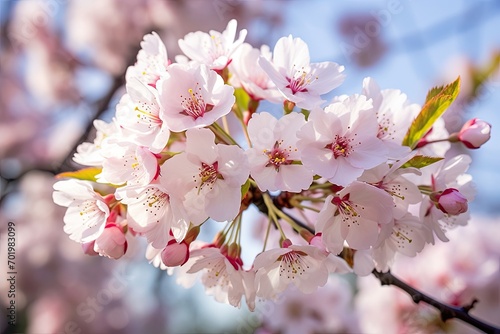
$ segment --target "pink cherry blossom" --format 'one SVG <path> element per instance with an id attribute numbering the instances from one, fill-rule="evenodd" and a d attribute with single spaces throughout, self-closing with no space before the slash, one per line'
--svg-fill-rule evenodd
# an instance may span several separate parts
<path id="1" fill-rule="evenodd" d="M 265 298 L 274 298 L 291 284 L 295 285 L 298 289 L 304 293 L 313 293 L 317 288 L 326 284 L 328 277 L 328 271 L 325 262 L 328 255 L 317 247 L 310 245 L 289 245 L 288 247 L 278 248 L 265 251 L 256 256 L 254 263 L 254 267 L 256 271 L 257 296 Z"/>
<path id="2" fill-rule="evenodd" d="M 376 246 L 371 251 L 373 259 L 375 263 L 375 268 L 380 271 L 387 271 L 392 264 L 397 252 L 408 257 L 413 257 L 423 249 L 426 243 L 424 231 L 426 228 L 418 218 L 408 213 L 405 216 L 398 219 L 395 219 L 393 223 L 381 226 L 380 236 Z"/>
<path id="3" fill-rule="evenodd" d="M 386 161 L 386 148 L 382 141 L 377 137 L 378 129 L 378 124 L 370 101 L 361 95 L 355 95 L 331 104 L 323 110 L 318 109 L 311 112 L 308 123 L 303 126 L 297 135 L 299 137 L 298 146 L 302 153 L 302 162 L 304 166 L 335 184 L 345 186 L 358 178 L 364 170 L 372 168 Z"/>
<path id="4" fill-rule="evenodd" d="M 217 301 L 240 307 L 241 303 L 241 298 L 245 295 L 246 303 L 250 310 L 253 310 L 255 306 L 255 290 L 254 283 L 255 273 L 253 270 L 247 271 L 243 270 L 241 258 L 232 256 L 223 250 L 216 247 L 208 247 L 191 251 L 191 257 L 195 262 L 186 273 L 194 273 L 202 271 L 202 282 L 208 295 L 213 295 Z"/>
<path id="5" fill-rule="evenodd" d="M 165 147 L 171 134 L 166 124 L 161 106 L 159 102 L 158 92 L 154 89 L 144 84 L 136 78 L 130 78 L 127 82 L 126 88 L 128 92 L 121 99 L 116 109 L 116 121 L 122 129 L 123 134 L 128 141 L 132 141 L 139 145 L 146 147 L 153 153 L 160 153 Z"/>
<path id="6" fill-rule="evenodd" d="M 98 182 L 119 185 L 125 184 L 130 185 L 144 186 L 150 183 L 158 174 L 159 168 L 156 155 L 149 151 L 148 149 L 129 142 L 118 140 L 108 142 L 108 145 L 101 151 L 104 158 L 102 172 L 96 176 Z"/>
<path id="7" fill-rule="evenodd" d="M 287 37 L 283 37 L 279 39 L 274 48 L 272 61 L 265 57 L 260 57 L 259 64 L 268 75 L 285 98 L 294 103 L 299 107 L 305 109 L 312 109 L 319 106 L 323 101 L 320 96 L 329 92 L 340 85 L 343 81 L 345 76 L 342 74 L 344 67 L 332 62 L 311 63 L 307 44 L 301 38 L 294 38 L 290 35 Z"/>
<path id="8" fill-rule="evenodd" d="M 64 217 L 64 231 L 68 234 L 70 239 L 81 243 L 85 243 L 96 240 L 103 231 L 105 227 L 107 219 L 110 214 L 110 210 L 105 200 L 102 196 L 95 192 L 90 182 L 71 179 L 69 180 L 59 181 L 54 184 L 53 200 L 57 204 L 68 208 Z"/>
<path id="9" fill-rule="evenodd" d="M 127 249 L 127 241 L 123 232 L 121 228 L 115 224 L 108 224 L 105 228 L 101 235 L 95 240 L 94 245 L 94 251 L 100 255 L 115 259 L 119 259 L 126 253 Z"/>
<path id="10" fill-rule="evenodd" d="M 162 40 L 156 32 L 143 36 L 143 40 L 140 44 L 142 49 L 138 52 L 136 65 L 131 66 L 127 69 L 126 76 L 127 82 L 130 82 L 135 77 L 145 84 L 155 87 L 158 80 L 162 75 L 164 75 L 169 62 L 166 48 Z"/>
<path id="11" fill-rule="evenodd" d="M 235 42 L 237 24 L 237 20 L 230 20 L 226 28 L 222 33 L 212 30 L 208 33 L 198 31 L 187 34 L 184 38 L 179 40 L 179 47 L 186 56 L 198 63 L 208 65 L 210 69 L 218 70 L 222 70 L 231 62 L 233 52 L 243 43 L 248 31 L 244 29 L 240 31 L 238 39 Z"/>
<path id="12" fill-rule="evenodd" d="M 250 165 L 250 172 L 252 176 L 261 190 L 298 192 L 309 187 L 313 180 L 313 173 L 300 164 L 296 164 L 300 161 L 300 152 L 297 146 L 297 138 L 296 133 L 306 122 L 302 114 L 292 113 L 284 116 L 278 120 L 268 113 L 264 112 L 258 114 L 254 114 L 248 124 L 248 131 L 253 147 L 247 150 L 246 152 Z"/>
<path id="13" fill-rule="evenodd" d="M 118 124 L 114 121 L 110 123 L 107 123 L 101 120 L 94 120 L 93 124 L 97 131 L 93 143 L 85 142 L 81 144 L 77 147 L 77 151 L 74 155 L 73 160 L 77 163 L 86 166 L 102 166 L 105 159 L 102 153 L 102 149 L 110 139 L 121 135 L 121 130 Z"/>
<path id="14" fill-rule="evenodd" d="M 410 152 L 409 148 L 401 145 L 404 137 L 416 114 L 420 111 L 421 107 L 416 104 L 410 104 L 407 99 L 407 96 L 399 90 L 393 89 L 387 89 L 381 90 L 373 78 L 368 77 L 363 80 L 363 88 L 362 92 L 368 99 L 372 99 L 373 107 L 378 123 L 378 130 L 377 137 L 382 140 L 387 147 L 390 158 L 396 159 L 404 157 Z"/>
<path id="15" fill-rule="evenodd" d="M 179 132 L 192 128 L 199 128 L 212 124 L 221 117 L 229 113 L 235 101 L 234 93 L 234 88 L 228 85 L 225 85 L 223 80 L 215 71 L 211 70 L 205 65 L 191 67 L 187 65 L 173 64 L 168 68 L 168 75 L 158 81 L 157 87 L 160 94 L 160 101 L 164 111 L 164 119 L 171 131 Z"/>
<path id="16" fill-rule="evenodd" d="M 116 192 L 116 196 L 122 203 L 127 205 L 127 212 L 128 224 L 134 231 L 145 234 L 148 241 L 154 247 L 158 249 L 163 249 L 170 239 L 170 231 L 172 230 L 174 237 L 178 240 L 182 240 L 187 232 L 189 222 L 184 219 L 185 214 L 182 210 L 180 203 L 176 204 L 176 199 L 170 196 L 161 182 L 155 182 L 144 187 L 140 186 L 119 188 Z"/>
<path id="17" fill-rule="evenodd" d="M 356 181 L 342 190 L 336 195 L 331 195 L 326 198 L 325 203 L 318 216 L 316 228 L 316 232 L 322 232 L 322 239 L 330 252 L 337 254 L 341 252 L 343 248 L 343 242 L 346 240 L 350 248 L 361 250 L 368 249 L 376 244 L 379 234 L 379 226 L 391 223 L 393 219 L 392 212 L 394 204 L 391 196 L 384 191 L 376 187 L 360 182 Z"/>
<path id="18" fill-rule="evenodd" d="M 161 169 L 166 190 L 173 196 L 178 197 L 183 204 L 187 215 L 187 219 L 195 225 L 201 224 L 209 217 L 217 221 L 228 221 L 234 219 L 240 210 L 241 198 L 241 187 L 246 181 L 249 175 L 248 162 L 243 150 L 235 145 L 214 144 L 215 136 L 209 129 L 191 129 L 186 132 L 187 141 L 186 146 L 186 151 L 171 158 L 164 163 Z"/>
<path id="19" fill-rule="evenodd" d="M 271 102 L 280 103 L 283 101 L 283 97 L 269 77 L 267 73 L 262 69 L 258 63 L 259 57 L 264 57 L 270 60 L 272 55 L 267 45 L 263 45 L 260 50 L 252 47 L 250 44 L 245 43 L 240 47 L 238 48 L 234 55 L 234 58 L 229 67 L 234 76 L 231 77 L 230 82 L 234 87 L 242 87 L 249 95 L 254 100 L 266 100 Z"/>
<path id="20" fill-rule="evenodd" d="M 438 193 L 443 192 L 449 188 L 456 189 L 468 201 L 474 200 L 475 190 L 470 174 L 465 174 L 471 161 L 470 157 L 466 155 L 458 155 L 448 160 L 444 160 L 429 166 L 421 169 L 423 174 L 416 182 L 423 184 L 430 184 L 433 193 Z M 466 225 L 470 215 L 468 211 L 454 215 L 446 213 L 439 209 L 430 198 L 426 196 L 420 206 L 420 215 L 428 229 L 426 236 L 428 242 L 434 243 L 434 233 L 441 241 L 449 241 L 445 233 L 449 230 L 461 225 Z M 464 209 L 463 199 L 459 199 L 462 203 L 458 207 L 457 212 Z"/>
<path id="21" fill-rule="evenodd" d="M 358 180 L 371 184 L 387 192 L 394 199 L 394 207 L 393 214 L 396 219 L 400 218 L 407 214 L 409 205 L 421 203 L 422 199 L 422 195 L 416 184 L 413 183 L 402 175 L 407 174 L 419 174 L 418 170 L 413 168 L 398 168 L 405 162 L 410 159 L 403 159 L 391 166 L 385 163 L 368 170 L 366 170 Z"/>
<path id="22" fill-rule="evenodd" d="M 478 148 L 489 140 L 491 136 L 491 125 L 484 121 L 477 118 L 473 118 L 465 123 L 459 133 L 458 138 L 463 144 L 469 148 L 474 149 Z"/>

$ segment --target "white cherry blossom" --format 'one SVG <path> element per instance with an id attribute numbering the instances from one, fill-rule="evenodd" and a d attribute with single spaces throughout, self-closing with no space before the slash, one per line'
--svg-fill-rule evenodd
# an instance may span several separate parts
<path id="1" fill-rule="evenodd" d="M 211 69 L 218 70 L 222 70 L 231 62 L 233 52 L 243 43 L 247 33 L 246 29 L 241 30 L 237 39 L 235 41 L 237 25 L 237 20 L 230 20 L 226 28 L 222 33 L 212 30 L 208 33 L 198 31 L 187 34 L 184 38 L 179 40 L 179 47 L 186 56 L 198 63 L 208 65 Z"/>
<path id="2" fill-rule="evenodd" d="M 426 243 L 425 236 L 425 230 L 426 228 L 417 217 L 407 213 L 405 216 L 394 220 L 393 224 L 388 224 L 381 226 L 380 238 L 377 246 L 372 249 L 372 254 L 376 265 L 374 266 L 380 271 L 387 271 L 392 263 L 396 254 L 399 253 L 409 257 L 413 257 L 423 249 Z"/>
<path id="3" fill-rule="evenodd" d="M 151 34 L 146 34 L 140 44 L 141 48 L 137 56 L 137 61 L 135 65 L 131 66 L 127 69 L 126 76 L 127 82 L 132 81 L 134 77 L 138 79 L 143 83 L 155 87 L 158 80 L 162 75 L 164 75 L 169 62 L 166 48 L 162 40 L 156 32 L 152 32 Z"/>
<path id="4" fill-rule="evenodd" d="M 285 98 L 294 103 L 301 108 L 310 110 L 324 102 L 321 98 L 321 95 L 325 94 L 337 87 L 342 83 L 345 77 L 341 72 L 343 73 L 344 67 L 332 62 L 311 63 L 307 44 L 301 38 L 294 38 L 290 35 L 287 37 L 283 37 L 279 39 L 274 48 L 272 61 L 265 57 L 260 57 L 259 63 L 262 68 L 268 75 Z"/>
<path id="5" fill-rule="evenodd" d="M 423 176 L 418 180 L 424 185 L 430 185 L 433 192 L 440 192 L 452 187 L 457 190 L 469 201 L 473 201 L 475 194 L 475 188 L 470 174 L 465 174 L 471 162 L 471 158 L 467 155 L 458 155 L 447 161 L 443 160 L 422 169 Z M 426 196 L 420 206 L 420 215 L 424 223 L 428 228 L 426 235 L 427 241 L 434 244 L 434 234 L 442 241 L 448 241 L 446 234 L 447 231 L 461 225 L 466 225 L 470 217 L 469 211 L 456 215 L 447 214 L 442 211 Z"/>
<path id="6" fill-rule="evenodd" d="M 74 155 L 73 160 L 77 163 L 86 166 L 101 166 L 105 159 L 102 154 L 102 148 L 110 139 L 121 133 L 121 129 L 114 119 L 111 123 L 107 123 L 101 120 L 94 120 L 93 124 L 96 129 L 96 136 L 93 143 L 87 142 L 78 145 L 77 151 Z"/>
<path id="7" fill-rule="evenodd" d="M 331 195 L 326 198 L 325 203 L 318 216 L 316 231 L 322 233 L 322 240 L 330 252 L 337 254 L 341 252 L 346 240 L 350 248 L 361 250 L 369 249 L 372 246 L 376 245 L 379 235 L 379 226 L 393 222 L 393 217 L 392 212 L 394 204 L 391 196 L 384 191 L 378 188 L 362 182 L 355 181 L 347 187 L 343 189 L 336 195 Z"/>
<path id="8" fill-rule="evenodd" d="M 304 166 L 335 184 L 345 186 L 358 178 L 364 170 L 372 168 L 386 161 L 386 148 L 382 141 L 377 137 L 378 129 L 378 124 L 370 101 L 361 95 L 355 95 L 329 105 L 324 110 L 318 109 L 312 111 L 307 122 L 296 135 L 300 138 L 297 144 L 302 153 L 302 162 Z"/>
<path id="9" fill-rule="evenodd" d="M 247 179 L 249 174 L 248 163 L 244 151 L 235 145 L 214 144 L 215 136 L 209 129 L 191 129 L 186 132 L 187 141 L 186 146 L 186 151 L 171 158 L 164 163 L 161 169 L 161 173 L 165 178 L 165 188 L 173 196 L 177 196 L 183 204 L 189 219 L 194 225 L 199 225 L 209 217 L 217 221 L 228 221 L 234 219 L 240 210 L 241 198 L 241 187 Z"/>
<path id="10" fill-rule="evenodd" d="M 389 157 L 395 159 L 402 158 L 410 152 L 410 148 L 402 145 L 403 139 L 416 114 L 420 111 L 421 107 L 416 104 L 410 104 L 407 99 L 407 96 L 399 90 L 395 89 L 387 89 L 381 90 L 373 78 L 368 77 L 363 80 L 363 87 L 362 94 L 371 99 L 378 123 L 378 130 L 377 137 L 382 140 L 387 147 L 388 151 Z"/>
<path id="11" fill-rule="evenodd" d="M 132 78 L 127 81 L 126 89 L 127 93 L 121 99 L 116 109 L 116 120 L 122 129 L 127 140 L 132 141 L 139 145 L 147 147 L 152 153 L 160 153 L 165 147 L 171 134 L 166 124 L 161 106 L 159 102 L 158 92 L 154 89 L 147 86 L 136 78 Z"/>
<path id="12" fill-rule="evenodd" d="M 299 290 L 305 293 L 313 293 L 317 288 L 326 284 L 328 277 L 328 271 L 325 262 L 328 255 L 317 247 L 309 245 L 288 245 L 288 247 L 278 248 L 265 251 L 256 256 L 254 263 L 254 267 L 256 271 L 257 296 L 265 298 L 274 298 L 291 284 L 295 285 Z"/>
<path id="13" fill-rule="evenodd" d="M 158 249 L 164 248 L 170 239 L 170 230 L 177 240 L 183 240 L 190 223 L 183 219 L 185 214 L 182 210 L 181 205 L 176 203 L 176 199 L 171 197 L 167 192 L 164 186 L 160 182 L 156 182 L 143 187 L 124 187 L 117 190 L 115 195 L 122 203 L 127 205 L 127 211 L 128 225 L 136 232 L 144 234 L 151 245 Z"/>
<path id="14" fill-rule="evenodd" d="M 297 146 L 297 138 L 296 133 L 306 122 L 303 115 L 298 113 L 292 113 L 284 116 L 278 120 L 267 112 L 263 112 L 253 115 L 248 124 L 248 131 L 253 147 L 247 150 L 246 152 L 250 166 L 250 172 L 252 176 L 261 190 L 298 192 L 309 187 L 313 180 L 313 176 L 312 172 L 300 164 L 300 152 Z"/>
<path id="15" fill-rule="evenodd" d="M 64 231 L 68 234 L 70 239 L 81 243 L 86 243 L 96 240 L 103 231 L 107 220 L 110 214 L 110 210 L 105 200 L 102 196 L 95 192 L 90 182 L 72 179 L 55 182 L 54 187 L 53 200 L 57 205 L 68 207 L 64 217 Z"/>
<path id="16" fill-rule="evenodd" d="M 105 157 L 102 166 L 102 172 L 96 176 L 98 182 L 103 183 L 107 183 L 115 185 L 124 185 L 122 184 L 144 186 L 150 183 L 158 174 L 159 168 L 156 156 L 146 148 L 130 142 L 123 141 L 116 139 L 108 142 L 108 145 L 103 149 L 101 154 Z"/>
<path id="17" fill-rule="evenodd" d="M 249 43 L 245 43 L 240 47 L 238 48 L 234 55 L 234 58 L 229 67 L 234 76 L 231 77 L 230 82 L 234 87 L 242 87 L 249 95 L 254 100 L 266 100 L 272 102 L 279 103 L 283 102 L 283 98 L 280 92 L 279 92 L 267 73 L 262 69 L 258 63 L 259 57 L 263 57 L 270 60 L 272 55 L 268 46 L 266 45 L 261 46 L 260 50 L 252 47 Z"/>
<path id="18" fill-rule="evenodd" d="M 422 199 L 422 194 L 416 185 L 402 175 L 407 174 L 420 174 L 418 170 L 413 168 L 398 168 L 409 159 L 404 159 L 391 166 L 385 163 L 364 172 L 358 180 L 366 182 L 375 186 L 387 192 L 394 199 L 394 207 L 393 214 L 396 219 L 400 218 L 407 214 L 409 205 L 421 203 Z"/>
<path id="19" fill-rule="evenodd" d="M 194 262 L 187 272 L 190 274 L 202 271 L 202 282 L 208 295 L 213 295 L 218 302 L 226 303 L 240 308 L 241 302 L 241 298 L 245 295 L 246 303 L 250 310 L 255 309 L 255 288 L 254 284 L 255 274 L 254 270 L 246 271 L 242 268 L 242 263 L 240 257 L 234 257 L 229 254 L 225 253 L 221 249 L 214 247 L 208 247 L 191 251 L 191 258 Z"/>
<path id="20" fill-rule="evenodd" d="M 164 119 L 171 131 L 179 132 L 192 128 L 199 128 L 212 124 L 221 117 L 229 113 L 235 101 L 234 92 L 234 88 L 228 85 L 225 85 L 223 80 L 215 71 L 211 70 L 205 65 L 191 67 L 187 65 L 173 64 L 168 69 L 168 75 L 159 81 L 157 87 L 160 94 L 160 101 L 161 105 L 164 109 Z"/>

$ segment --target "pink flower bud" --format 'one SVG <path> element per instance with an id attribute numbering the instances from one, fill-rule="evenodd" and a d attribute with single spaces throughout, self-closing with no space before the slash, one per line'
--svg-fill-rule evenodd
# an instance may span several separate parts
<path id="1" fill-rule="evenodd" d="M 100 236 L 95 240 L 94 249 L 99 255 L 104 256 L 115 259 L 119 259 L 126 253 L 127 247 L 127 242 L 125 236 L 120 227 L 116 225 L 112 224 L 108 224 Z"/>
<path id="2" fill-rule="evenodd" d="M 93 241 L 85 243 L 83 243 L 81 244 L 84 254 L 92 256 L 98 255 L 98 253 L 94 251 L 94 246 L 95 242 Z"/>
<path id="3" fill-rule="evenodd" d="M 177 243 L 176 240 L 170 240 L 166 246 L 161 253 L 161 257 L 162 261 L 166 266 L 171 267 L 180 266 L 187 262 L 189 258 L 189 246 L 183 240 L 181 243 Z"/>
<path id="4" fill-rule="evenodd" d="M 434 196 L 437 202 L 437 207 L 442 211 L 450 215 L 458 215 L 463 213 L 468 210 L 468 201 L 457 189 L 453 188 L 449 188 L 445 190 L 440 194 Z"/>
<path id="5" fill-rule="evenodd" d="M 476 118 L 473 118 L 465 123 L 460 131 L 458 135 L 458 139 L 466 146 L 471 149 L 476 149 L 485 143 L 490 139 L 491 125 L 486 122 Z"/>

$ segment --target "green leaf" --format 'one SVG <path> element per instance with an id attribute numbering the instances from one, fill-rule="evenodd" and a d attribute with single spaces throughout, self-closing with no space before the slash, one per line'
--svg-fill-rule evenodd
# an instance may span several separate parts
<path id="1" fill-rule="evenodd" d="M 251 184 L 250 181 L 250 179 L 246 179 L 248 180 L 242 185 L 241 191 L 242 199 L 245 196 L 249 189 Z"/>
<path id="2" fill-rule="evenodd" d="M 441 160 L 443 160 L 443 158 L 439 157 L 433 157 L 420 155 L 416 155 L 411 159 L 401 166 L 400 168 L 407 168 L 411 167 L 418 168 L 422 168 L 430 165 Z"/>
<path id="3" fill-rule="evenodd" d="M 432 88 L 427 95 L 425 104 L 424 104 L 420 113 L 413 121 L 404 138 L 402 145 L 408 146 L 413 149 L 415 148 L 419 140 L 430 130 L 434 123 L 446 110 L 457 97 L 460 89 L 460 76 L 454 82 L 448 85 L 439 87 Z"/>
<path id="4" fill-rule="evenodd" d="M 102 170 L 102 168 L 98 167 L 88 167 L 90 168 L 86 168 L 79 170 L 75 171 L 65 172 L 55 175 L 57 179 L 66 178 L 70 178 L 82 180 L 92 181 L 96 182 L 96 175 L 100 174 Z"/>
<path id="5" fill-rule="evenodd" d="M 250 100 L 250 96 L 246 93 L 244 89 L 240 88 L 236 88 L 234 92 L 234 95 L 236 99 L 236 102 L 233 108 L 233 110 L 236 116 L 241 120 L 243 119 L 243 114 L 248 108 L 248 107 Z"/>

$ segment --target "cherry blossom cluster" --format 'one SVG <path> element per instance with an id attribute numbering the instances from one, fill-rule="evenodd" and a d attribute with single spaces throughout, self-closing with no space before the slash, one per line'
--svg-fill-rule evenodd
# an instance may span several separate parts
<path id="1" fill-rule="evenodd" d="M 272 51 L 265 45 L 258 49 L 244 42 L 247 30 L 237 31 L 237 22 L 232 19 L 222 33 L 217 31 L 188 33 L 178 44 L 183 53 L 172 61 L 161 38 L 154 32 L 144 36 L 136 63 L 126 71 L 126 91 L 117 106 L 113 122 L 95 121 L 96 140 L 79 145 L 73 160 L 87 168 L 61 175 L 71 179 L 55 182 L 53 200 L 59 205 L 68 207 L 64 220 L 64 230 L 72 240 L 82 244 L 85 253 L 118 259 L 124 255 L 131 238 L 143 237 L 149 244 L 145 255 L 153 265 L 177 274 L 180 282 L 187 286 L 199 275 L 207 291 L 219 301 L 240 307 L 243 295 L 249 308 L 254 309 L 256 298 L 273 299 L 290 285 L 307 294 L 326 284 L 330 273 L 354 272 L 365 276 L 375 269 L 388 270 L 396 253 L 413 257 L 436 239 L 447 241 L 447 231 L 468 222 L 468 202 L 474 198 L 474 188 L 467 170 L 472 160 L 466 154 L 443 158 L 453 142 L 461 142 L 470 148 L 478 148 L 490 138 L 490 124 L 477 119 L 467 122 L 459 133 L 448 134 L 441 119 L 433 120 L 432 127 L 413 145 L 404 142 L 409 132 L 421 130 L 416 120 L 425 108 L 409 102 L 405 94 L 395 89 L 380 89 L 372 77 L 364 79 L 359 94 L 337 96 L 328 102 L 321 97 L 342 84 L 344 67 L 332 62 L 311 63 L 307 44 L 302 39 L 290 36 L 279 39 Z M 245 223 L 263 232 L 257 245 L 262 250 L 251 263 L 243 263 L 242 252 L 255 246 L 241 243 L 242 227 Z M 221 227 L 210 242 L 199 240 L 204 224 Z M 260 101 L 275 103 L 277 110 L 259 111 Z M 248 207 L 257 207 L 265 222 L 261 224 Z"/>

